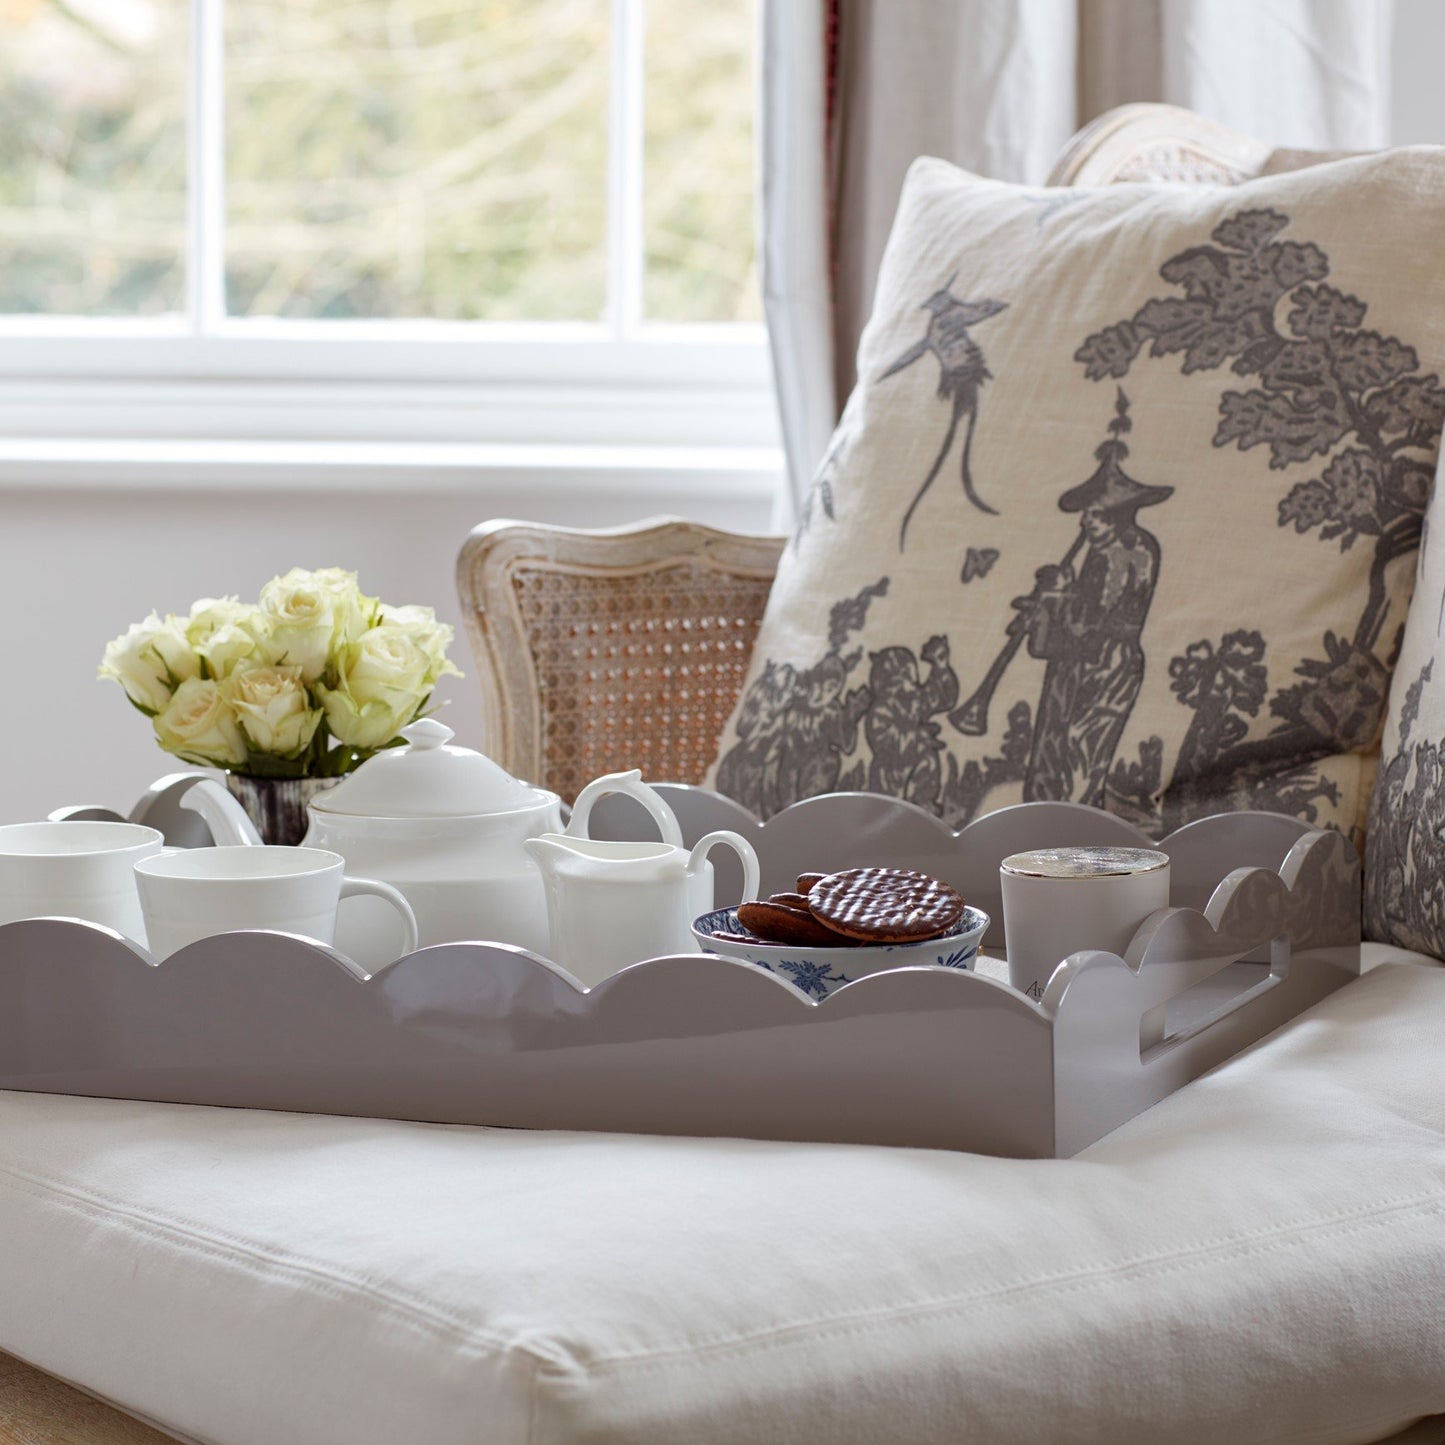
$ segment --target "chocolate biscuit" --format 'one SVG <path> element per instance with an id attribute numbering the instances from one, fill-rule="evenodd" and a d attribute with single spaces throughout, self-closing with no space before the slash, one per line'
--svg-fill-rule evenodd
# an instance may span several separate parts
<path id="1" fill-rule="evenodd" d="M 766 900 L 741 903 L 736 911 L 739 922 L 762 941 L 806 947 L 821 946 L 848 946 L 852 939 L 843 937 L 816 918 L 811 912 Z"/>
<path id="2" fill-rule="evenodd" d="M 943 936 L 956 926 L 963 914 L 964 900 L 956 890 L 929 875 L 910 870 L 887 868 L 857 868 L 829 875 L 812 888 L 808 896 L 810 911 L 826 927 L 854 939 L 879 944 L 920 941 Z"/>
<path id="3" fill-rule="evenodd" d="M 808 898 L 805 892 L 779 892 L 771 895 L 768 901 L 804 911 L 808 910 Z"/>

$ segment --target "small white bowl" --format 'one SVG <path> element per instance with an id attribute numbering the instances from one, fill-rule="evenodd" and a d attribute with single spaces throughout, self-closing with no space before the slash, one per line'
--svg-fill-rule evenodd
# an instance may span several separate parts
<path id="1" fill-rule="evenodd" d="M 824 999 L 832 990 L 867 974 L 905 966 L 935 966 L 971 970 L 991 919 L 978 908 L 966 907 L 958 926 L 948 935 L 923 941 L 870 946 L 801 946 L 764 942 L 736 942 L 715 937 L 717 931 L 742 934 L 749 932 L 737 920 L 736 908 L 719 909 L 701 916 L 692 924 L 692 931 L 702 950 L 745 961 L 780 975 L 814 998 Z"/>

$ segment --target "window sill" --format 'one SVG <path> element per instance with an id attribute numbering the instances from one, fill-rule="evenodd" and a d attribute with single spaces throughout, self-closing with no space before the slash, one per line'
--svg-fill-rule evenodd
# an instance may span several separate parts
<path id="1" fill-rule="evenodd" d="M 245 335 L 200 341 L 158 341 L 145 335 L 60 341 L 39 334 L 0 352 L 0 489 L 54 487 L 147 490 L 389 491 L 400 487 L 433 494 L 459 494 L 512 483 L 555 497 L 615 494 L 771 499 L 784 468 L 767 348 L 758 337 L 624 343 L 519 339 L 505 343 L 425 340 L 426 328 L 409 327 L 337 340 L 333 330 L 290 327 L 282 340 Z"/>
<path id="2" fill-rule="evenodd" d="M 768 380 L 701 384 L 682 379 L 641 382 L 623 378 L 584 381 L 507 380 L 476 383 L 337 380 L 94 379 L 32 380 L 0 378 L 0 437 L 318 440 L 776 447 L 781 443 L 775 405 Z"/>
<path id="3" fill-rule="evenodd" d="M 774 497 L 784 467 L 781 453 L 774 448 L 359 441 L 0 437 L 0 491 L 64 488 L 164 492 L 195 491 L 390 493 L 400 490 L 433 495 L 478 494 L 489 488 L 514 485 L 548 497 L 588 496 L 619 492 L 677 503 L 680 497 L 763 502 Z"/>

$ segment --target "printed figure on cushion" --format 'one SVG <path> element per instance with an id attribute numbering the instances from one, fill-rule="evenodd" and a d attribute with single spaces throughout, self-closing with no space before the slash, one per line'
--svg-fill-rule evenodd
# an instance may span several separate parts
<path id="1" fill-rule="evenodd" d="M 908 507 L 900 524 L 899 547 L 902 552 L 913 514 L 940 471 L 954 443 L 960 420 L 967 415 L 961 465 L 962 485 L 967 498 L 979 510 L 996 516 L 998 510 L 985 502 L 976 491 L 970 468 L 970 455 L 982 385 L 991 377 L 981 350 L 968 329 L 1006 309 L 1007 303 L 995 300 L 965 301 L 952 294 L 953 276 L 920 307 L 931 314 L 924 337 L 899 356 L 878 378 L 884 381 L 931 353 L 939 365 L 938 397 L 951 401 L 951 415 L 943 443 L 930 469 Z"/>
<path id="2" fill-rule="evenodd" d="M 860 719 L 870 754 L 864 780 L 861 761 L 846 785 L 910 800 L 959 826 L 974 817 L 990 792 L 1021 780 L 1025 798 L 1103 803 L 1105 781 L 1143 681 L 1146 661 L 1140 639 L 1159 575 L 1159 540 L 1137 522 L 1140 509 L 1167 501 L 1174 488 L 1142 484 L 1124 473 L 1129 401 L 1120 390 L 1108 437 L 1095 453 L 1096 471 L 1059 497 L 1059 510 L 1080 516 L 1079 533 L 1060 563 L 1039 569 L 1034 593 L 1014 600 L 1016 615 L 1001 651 L 971 699 L 959 707 L 960 686 L 946 635 L 929 636 L 918 651 L 899 644 L 870 653 L 867 684 L 847 691 L 843 683 L 861 661 L 861 648 L 845 654 L 846 641 L 866 624 L 868 603 L 888 592 L 888 577 L 832 608 L 829 653 L 805 673 L 771 660 L 746 693 L 734 745 L 719 762 L 718 789 L 764 816 L 824 789 L 808 785 L 819 776 L 842 778 L 845 754 L 857 744 Z M 987 733 L 990 704 L 1012 660 L 1023 647 L 1046 664 L 1036 715 L 1026 700 L 1013 703 L 1001 753 L 961 764 L 949 747 L 944 724 L 969 736 Z"/>
<path id="3" fill-rule="evenodd" d="M 1129 430 L 1128 399 L 1120 389 L 1109 437 L 1096 451 L 1097 471 L 1058 500 L 1061 511 L 1080 514 L 1080 532 L 1061 562 L 1038 570 L 1034 592 L 1013 602 L 1016 613 L 1006 644 L 977 693 L 949 719 L 966 736 L 986 733 L 988 705 L 1006 667 L 1024 642 L 1030 656 L 1047 661 L 1024 782 L 1024 800 L 1066 800 L 1103 805 L 1108 773 L 1143 681 L 1146 663 L 1141 636 L 1158 579 L 1161 552 L 1157 538 L 1138 523 L 1138 510 L 1167 501 L 1174 488 L 1140 484 L 1122 470 L 1128 449 L 1122 438 Z"/>

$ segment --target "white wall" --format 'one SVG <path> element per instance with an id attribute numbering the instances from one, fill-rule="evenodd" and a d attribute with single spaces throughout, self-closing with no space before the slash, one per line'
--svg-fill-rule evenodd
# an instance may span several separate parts
<path id="1" fill-rule="evenodd" d="M 770 507 L 755 491 L 738 501 L 716 494 L 659 496 L 655 483 L 619 483 L 605 495 L 545 496 L 519 482 L 490 490 L 479 483 L 474 494 L 420 493 L 412 483 L 401 495 L 273 494 L 260 497 L 237 491 L 82 489 L 67 485 L 7 487 L 0 468 L 0 822 L 37 817 L 64 803 L 95 802 L 125 810 L 153 778 L 185 766 L 157 749 L 146 720 L 129 706 L 116 684 L 97 681 L 94 674 L 105 642 L 151 609 L 182 611 L 198 596 L 235 593 L 252 598 L 267 579 L 291 566 L 342 565 L 359 570 L 365 589 L 389 601 L 427 603 L 459 628 L 455 658 L 470 676 L 445 682 L 437 695 L 451 700 L 441 717 L 467 742 L 478 743 L 478 694 L 454 595 L 453 568 L 458 547 L 474 523 L 506 515 L 579 526 L 611 526 L 667 511 L 742 530 L 766 531 Z"/>

